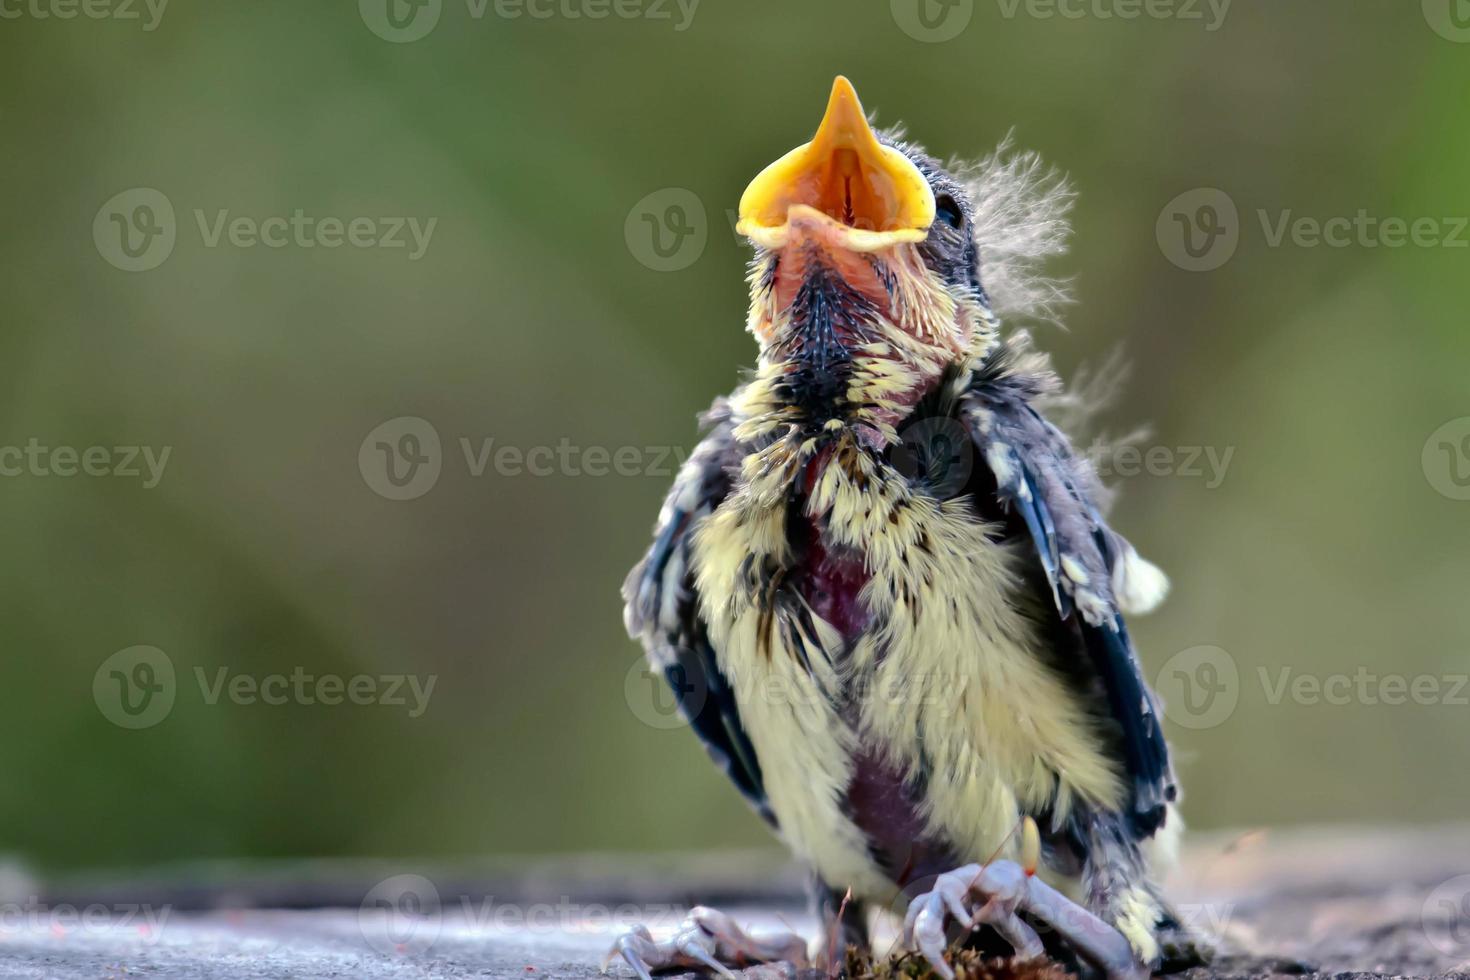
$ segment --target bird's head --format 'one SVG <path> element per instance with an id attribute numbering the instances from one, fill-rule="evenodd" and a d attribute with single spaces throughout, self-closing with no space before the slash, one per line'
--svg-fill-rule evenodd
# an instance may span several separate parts
<path id="1" fill-rule="evenodd" d="M 811 389 L 825 393 L 817 400 L 865 406 L 874 421 L 885 429 L 941 375 L 947 365 L 983 355 L 995 341 L 995 323 L 979 280 L 977 247 L 970 227 L 973 208 L 964 185 L 918 148 L 871 127 L 850 81 L 838 76 L 816 135 L 763 169 L 741 197 L 737 231 L 754 245 L 749 326 L 761 346 L 763 367 L 781 372 L 811 400 Z"/>

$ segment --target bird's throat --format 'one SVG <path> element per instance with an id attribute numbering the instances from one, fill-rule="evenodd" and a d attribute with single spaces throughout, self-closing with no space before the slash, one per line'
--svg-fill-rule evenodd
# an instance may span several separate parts
<path id="1" fill-rule="evenodd" d="M 793 423 L 809 434 L 853 425 L 874 447 L 891 443 L 894 429 L 928 390 L 952 354 L 905 334 L 895 307 L 900 289 L 884 255 L 849 252 L 809 240 L 772 254 L 753 278 L 751 328 L 763 345 L 756 393 L 765 403 L 757 407 L 775 424 Z"/>

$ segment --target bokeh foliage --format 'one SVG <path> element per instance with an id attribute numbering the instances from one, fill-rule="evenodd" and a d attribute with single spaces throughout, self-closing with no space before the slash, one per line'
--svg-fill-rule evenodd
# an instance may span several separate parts
<path id="1" fill-rule="evenodd" d="M 155 490 L 124 479 L 1 479 L 0 847 L 45 866 L 129 865 L 180 857 L 486 853 L 743 845 L 768 839 L 686 732 L 648 728 L 629 710 L 623 682 L 638 653 L 622 632 L 617 586 L 647 540 L 665 477 L 471 477 L 459 455 L 459 437 L 520 446 L 689 446 L 695 412 L 732 385 L 754 349 L 743 327 L 745 253 L 723 218 L 755 170 L 811 131 L 834 73 L 849 74 L 871 108 L 941 154 L 983 154 L 1008 132 L 1070 173 L 1080 192 L 1075 249 L 1056 270 L 1076 277 L 1077 306 L 1039 338 L 1068 374 L 1122 346 L 1134 366 L 1128 390 L 1106 420 L 1115 432 L 1151 423 L 1153 445 L 1234 447 L 1225 481 L 1143 475 L 1121 481 L 1116 523 L 1176 581 L 1172 601 L 1134 627 L 1148 670 L 1200 643 L 1224 647 L 1241 667 L 1240 706 L 1220 727 L 1174 731 L 1193 826 L 1445 818 L 1466 812 L 1470 706 L 1269 704 L 1256 672 L 1448 674 L 1470 670 L 1470 504 L 1437 494 L 1420 466 L 1423 442 L 1444 421 L 1470 414 L 1469 250 L 1269 247 L 1255 214 L 1442 217 L 1470 214 L 1469 48 L 1432 32 L 1416 2 L 1237 0 L 1219 31 L 1178 20 L 1006 17 L 998 0 L 976 0 L 972 24 L 957 40 L 927 45 L 898 30 L 887 3 L 703 1 L 687 31 L 653 20 L 472 20 L 457 0 L 423 41 L 390 45 L 366 29 L 353 4 L 173 2 L 156 30 L 92 19 L 0 20 L 6 233 L 0 243 L 1 444 L 172 445 L 168 472 Z M 203 248 L 192 209 L 214 214 L 413 215 L 440 219 L 424 258 L 379 249 Z M 421 719 L 391 708 L 204 704 L 191 676 L 223 666 L 240 673 L 436 673 L 433 704 Z M 169 652 L 184 688 L 168 720 L 142 732 L 113 727 L 92 703 L 92 674 L 111 652 L 141 642 Z M 103 200 L 136 185 L 161 189 L 179 211 L 179 245 L 159 269 L 129 275 L 99 258 L 90 225 Z M 1246 230 L 1234 260 L 1209 274 L 1180 271 L 1160 251 L 1154 224 L 1167 201 L 1194 187 L 1221 187 L 1239 204 Z M 425 498 L 397 503 L 372 493 L 356 465 L 364 434 L 400 414 L 429 418 L 445 441 L 445 474 Z M 624 246 L 624 219 L 637 200 L 665 186 L 692 189 L 709 209 L 709 247 L 683 272 L 651 272 Z"/>

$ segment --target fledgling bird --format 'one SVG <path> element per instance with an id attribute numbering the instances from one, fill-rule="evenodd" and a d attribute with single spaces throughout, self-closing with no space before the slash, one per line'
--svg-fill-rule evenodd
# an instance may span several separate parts
<path id="1" fill-rule="evenodd" d="M 760 348 L 754 375 L 704 416 L 707 434 L 679 474 L 658 520 L 655 543 L 624 584 L 627 628 L 671 681 L 689 724 L 745 797 L 812 869 L 829 951 L 867 943 L 865 909 L 905 899 L 907 938 L 946 979 L 946 927 L 987 928 L 1022 959 L 1068 953 L 1115 979 L 1147 975 L 1180 925 L 1152 879 L 1153 863 L 1169 855 L 1180 828 L 1176 788 L 1156 700 L 1142 676 L 1122 614 L 1146 612 L 1163 599 L 1168 580 L 1103 520 L 1097 477 L 1037 406 L 1061 394 L 1057 379 L 1020 333 L 1001 336 L 1000 313 L 1052 299 L 1047 280 L 1017 275 L 1063 244 L 1070 192 L 1040 174 L 1034 157 L 994 157 L 980 168 L 954 173 L 896 133 L 874 133 L 848 80 L 838 77 L 816 136 L 764 169 L 742 195 L 737 230 L 753 244 L 748 325 Z M 653 969 L 801 958 L 797 936 L 749 937 L 722 913 L 698 908 L 674 938 L 660 944 L 644 929 L 625 935 L 615 947 L 643 978 Z"/>

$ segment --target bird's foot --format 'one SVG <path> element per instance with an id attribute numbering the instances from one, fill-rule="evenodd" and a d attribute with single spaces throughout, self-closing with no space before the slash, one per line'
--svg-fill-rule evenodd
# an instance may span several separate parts
<path id="1" fill-rule="evenodd" d="M 1038 879 L 1015 862 L 1001 860 L 984 865 L 971 864 L 939 876 L 931 890 L 912 900 L 905 919 L 904 936 L 909 948 L 918 950 L 943 979 L 954 980 L 954 972 L 943 957 L 947 946 L 946 923 L 951 918 L 969 930 L 988 925 L 1013 947 L 1017 961 L 1037 960 L 1047 955 L 1038 931 L 1018 914 L 1023 913 L 1072 947 L 1079 956 L 1103 972 L 1109 980 L 1144 980 L 1150 972 L 1136 957 L 1132 947 L 1122 933 Z"/>
<path id="2" fill-rule="evenodd" d="M 799 968 L 806 966 L 806 941 L 791 932 L 758 937 L 747 934 L 729 915 L 707 907 L 694 907 L 670 939 L 660 942 L 655 940 L 646 926 L 638 926 L 618 938 L 602 964 L 605 973 L 614 956 L 620 956 L 642 980 L 652 980 L 651 973 L 674 968 L 710 970 L 729 980 L 735 976 L 730 968 L 785 961 Z"/>
<path id="3" fill-rule="evenodd" d="M 1217 949 L 1213 943 L 1189 931 L 1176 921 L 1171 921 L 1159 928 L 1157 939 L 1160 950 L 1160 961 L 1157 971 L 1162 974 L 1171 974 L 1210 964 L 1217 955 Z"/>

